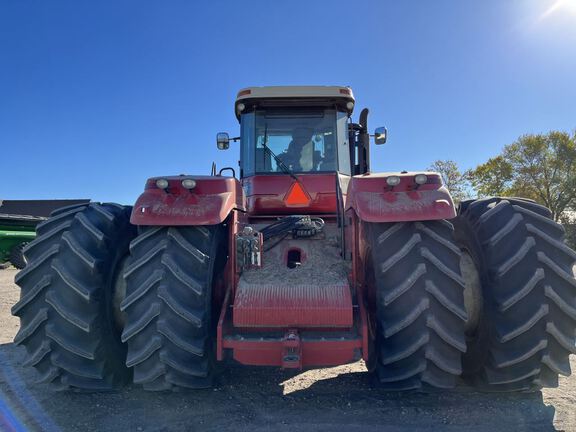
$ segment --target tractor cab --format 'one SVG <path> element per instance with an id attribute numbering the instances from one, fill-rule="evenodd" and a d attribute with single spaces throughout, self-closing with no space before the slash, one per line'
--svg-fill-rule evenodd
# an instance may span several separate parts
<path id="1" fill-rule="evenodd" d="M 248 209 L 251 214 L 289 214 L 297 211 L 313 214 L 331 214 L 336 212 L 338 180 L 345 184 L 350 175 L 366 173 L 369 167 L 368 154 L 368 134 L 366 125 L 367 109 L 361 116 L 362 124 L 355 124 L 350 121 L 355 102 L 351 88 L 334 86 L 305 86 L 299 87 L 252 87 L 241 90 L 238 94 L 235 105 L 235 113 L 241 125 L 241 135 L 233 140 L 240 140 L 240 177 L 247 196 Z M 218 149 L 228 149 L 230 140 L 228 134 L 220 133 L 217 138 Z"/>

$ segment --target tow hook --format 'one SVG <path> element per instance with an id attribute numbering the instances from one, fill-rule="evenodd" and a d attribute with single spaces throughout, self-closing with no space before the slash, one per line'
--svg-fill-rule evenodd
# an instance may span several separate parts
<path id="1" fill-rule="evenodd" d="M 301 340 L 298 334 L 298 330 L 292 329 L 287 332 L 282 340 L 283 344 L 282 367 L 284 369 L 302 369 Z"/>

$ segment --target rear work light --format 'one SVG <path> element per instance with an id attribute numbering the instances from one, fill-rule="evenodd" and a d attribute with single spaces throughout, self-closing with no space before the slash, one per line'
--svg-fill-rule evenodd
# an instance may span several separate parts
<path id="1" fill-rule="evenodd" d="M 389 186 L 393 187 L 399 185 L 401 180 L 399 176 L 390 176 L 386 178 L 386 182 L 388 185 Z"/>
<path id="2" fill-rule="evenodd" d="M 169 184 L 168 180 L 164 179 L 157 179 L 155 183 L 158 188 L 160 189 L 164 189 L 168 188 Z"/>
<path id="3" fill-rule="evenodd" d="M 428 176 L 424 174 L 417 174 L 414 178 L 414 180 L 416 184 L 421 185 L 426 184 L 428 181 Z"/>
<path id="4" fill-rule="evenodd" d="M 192 179 L 183 179 L 181 183 L 182 186 L 187 189 L 194 189 L 196 186 L 196 181 Z"/>

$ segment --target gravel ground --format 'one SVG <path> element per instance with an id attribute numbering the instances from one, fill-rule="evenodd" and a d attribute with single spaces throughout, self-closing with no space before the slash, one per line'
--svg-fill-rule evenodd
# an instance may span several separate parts
<path id="1" fill-rule="evenodd" d="M 23 349 L 10 343 L 18 328 L 18 320 L 10 316 L 10 308 L 20 295 L 13 281 L 16 270 L 0 270 L 0 431 L 40 430 L 53 431 L 257 431 L 291 432 L 308 431 L 430 431 L 435 430 L 462 431 L 551 431 L 555 430 L 576 431 L 576 376 L 561 379 L 559 388 L 531 394 L 480 394 L 463 387 L 453 392 L 441 392 L 429 394 L 411 393 L 385 393 L 371 387 L 362 363 L 295 374 L 271 369 L 241 368 L 228 369 L 223 373 L 220 385 L 212 390 L 176 393 L 149 393 L 135 387 L 118 392 L 100 394 L 53 392 L 45 384 L 35 384 L 36 371 L 21 367 L 24 355 Z M 576 371 L 576 359 L 572 358 L 572 368 Z"/>

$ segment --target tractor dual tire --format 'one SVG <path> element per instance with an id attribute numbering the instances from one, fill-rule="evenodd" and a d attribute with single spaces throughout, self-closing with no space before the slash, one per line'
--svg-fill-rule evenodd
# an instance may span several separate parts
<path id="1" fill-rule="evenodd" d="M 26 265 L 27 261 L 23 253 L 23 251 L 28 242 L 23 242 L 16 245 L 11 249 L 9 259 L 10 263 L 17 269 L 23 269 Z"/>
<path id="2" fill-rule="evenodd" d="M 126 296 L 121 305 L 126 321 L 122 340 L 128 344 L 127 366 L 134 368 L 134 383 L 142 385 L 144 389 L 154 391 L 206 388 L 212 386 L 214 371 L 213 339 L 215 335 L 212 307 L 212 288 L 214 271 L 221 269 L 216 263 L 223 250 L 221 226 L 186 226 L 182 227 L 146 227 L 130 245 L 131 256 L 124 273 L 126 285 Z"/>
<path id="3" fill-rule="evenodd" d="M 115 281 L 122 257 L 127 253 L 130 240 L 135 234 L 135 228 L 129 222 L 131 208 L 113 204 L 90 203 L 62 208 L 54 211 L 49 219 L 38 225 L 36 238 L 23 250 L 28 262 L 25 268 L 16 275 L 15 281 L 21 288 L 20 300 L 12 307 L 12 314 L 20 318 L 20 329 L 14 339 L 15 344 L 25 346 L 27 353 L 25 365 L 33 366 L 40 374 L 40 382 L 48 382 L 58 389 L 78 389 L 96 391 L 112 390 L 130 381 L 130 372 L 125 365 L 126 351 L 120 340 L 120 331 L 115 325 L 113 303 Z"/>
<path id="4" fill-rule="evenodd" d="M 571 373 L 569 355 L 576 352 L 576 282 L 573 271 L 576 253 L 564 244 L 564 228 L 552 220 L 550 211 L 544 207 L 528 200 L 512 198 L 490 198 L 462 203 L 455 223 L 460 244 L 468 250 L 478 269 L 482 286 L 482 311 L 478 327 L 468 335 L 468 352 L 464 360 L 464 375 L 468 381 L 487 391 L 533 391 L 545 387 L 557 387 L 559 374 L 567 376 Z"/>
<path id="5" fill-rule="evenodd" d="M 462 355 L 466 349 L 464 329 L 467 317 L 464 301 L 464 282 L 460 270 L 461 251 L 453 239 L 453 226 L 447 220 L 432 221 L 368 224 L 369 269 L 372 287 L 375 292 L 371 309 L 376 322 L 376 337 L 374 367 L 380 386 L 387 390 L 423 390 L 455 387 L 462 370 Z"/>

